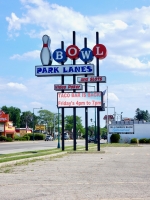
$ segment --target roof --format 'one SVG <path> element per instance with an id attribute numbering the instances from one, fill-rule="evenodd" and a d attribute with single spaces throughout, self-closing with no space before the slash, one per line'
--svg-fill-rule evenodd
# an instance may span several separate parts
<path id="1" fill-rule="evenodd" d="M 114 119 L 114 116 L 112 115 L 108 115 L 108 119 L 111 120 L 109 119 Z M 105 115 L 103 119 L 106 120 L 107 120 L 107 115 Z"/>

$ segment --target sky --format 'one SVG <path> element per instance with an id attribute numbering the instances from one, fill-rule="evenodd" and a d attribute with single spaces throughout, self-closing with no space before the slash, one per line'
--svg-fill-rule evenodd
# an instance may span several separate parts
<path id="1" fill-rule="evenodd" d="M 65 49 L 72 44 L 72 32 L 76 30 L 76 44 L 81 50 L 84 46 L 84 38 L 87 37 L 88 48 L 92 49 L 96 43 L 96 32 L 99 32 L 99 42 L 107 47 L 107 57 L 100 61 L 100 76 L 106 76 L 107 82 L 99 84 L 101 92 L 108 88 L 108 114 L 113 115 L 116 111 L 116 117 L 119 120 L 121 112 L 123 112 L 122 116 L 133 118 L 137 108 L 150 111 L 150 32 L 150 0 L 111 0 L 100 1 L 98 0 L 88 1 L 48 0 L 15 0 L 10 6 L 10 0 L 0 0 L 0 54 L 0 107 L 5 105 L 20 108 L 22 112 L 27 111 L 33 112 L 33 108 L 42 108 L 50 111 L 54 113 L 58 113 L 57 104 L 57 91 L 54 91 L 54 84 L 60 84 L 61 80 L 60 77 L 35 77 L 35 66 L 41 65 L 40 54 L 42 47 L 42 37 L 45 33 L 51 37 L 51 52 L 61 47 L 61 41 L 64 41 Z M 89 125 L 94 124 L 95 116 L 95 108 L 88 109 Z M 85 121 L 83 108 L 79 108 L 76 115 L 80 116 L 84 125 Z M 102 128 L 105 124 L 103 117 L 107 114 L 107 110 L 100 113 L 100 124 Z M 72 77 L 65 77 L 65 84 L 72 84 Z M 65 110 L 65 115 L 72 115 L 72 108 Z M 94 90 L 94 84 L 87 88 L 90 92 Z M 79 58 L 76 63 L 80 64 L 84 64 Z M 34 109 L 34 113 L 38 115 L 38 109 Z M 92 64 L 97 64 L 94 58 Z M 58 65 L 53 61 L 52 65 Z M 71 64 L 71 60 L 66 61 Z"/>

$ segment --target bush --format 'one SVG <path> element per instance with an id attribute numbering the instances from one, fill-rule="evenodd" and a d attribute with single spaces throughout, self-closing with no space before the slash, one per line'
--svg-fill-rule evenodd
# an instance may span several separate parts
<path id="1" fill-rule="evenodd" d="M 34 139 L 37 140 L 43 140 L 45 135 L 39 133 L 35 133 L 37 134 L 34 134 Z"/>
<path id="2" fill-rule="evenodd" d="M 150 143 L 150 139 L 144 138 L 140 139 L 139 138 L 139 143 Z"/>
<path id="3" fill-rule="evenodd" d="M 26 140 L 30 140 L 30 136 L 26 135 L 25 135 L 22 137 Z"/>
<path id="4" fill-rule="evenodd" d="M 20 136 L 16 135 L 15 134 L 14 139 L 15 141 L 19 141 L 20 140 Z"/>
<path id="5" fill-rule="evenodd" d="M 132 143 L 136 143 L 137 145 L 138 141 L 137 138 L 132 138 L 130 142 Z"/>
<path id="6" fill-rule="evenodd" d="M 27 135 L 23 135 L 25 136 L 21 137 L 17 135 L 15 135 L 14 140 L 19 141 L 26 141 L 30 139 L 31 138 Z"/>
<path id="7" fill-rule="evenodd" d="M 31 133 L 27 134 L 25 134 L 24 137 L 28 137 L 28 140 L 33 140 L 33 134 Z"/>
<path id="8" fill-rule="evenodd" d="M 10 137 L 7 138 L 6 136 L 6 141 L 8 142 L 12 142 L 14 140 Z"/>
<path id="9" fill-rule="evenodd" d="M 110 138 L 112 144 L 113 143 L 119 143 L 120 137 L 120 135 L 118 134 L 112 134 Z"/>
<path id="10" fill-rule="evenodd" d="M 6 137 L 2 135 L 0 137 L 0 141 L 6 141 Z"/>
<path id="11" fill-rule="evenodd" d="M 45 134 L 39 133 L 34 133 L 34 140 L 44 140 L 45 138 Z M 33 140 L 33 133 L 28 133 L 30 134 L 25 134 L 24 137 L 28 137 L 30 139 L 28 140 Z"/>

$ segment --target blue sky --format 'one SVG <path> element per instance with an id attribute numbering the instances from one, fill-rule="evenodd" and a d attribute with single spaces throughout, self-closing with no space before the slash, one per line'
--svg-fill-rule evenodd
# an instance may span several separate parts
<path id="1" fill-rule="evenodd" d="M 107 82 L 100 85 L 101 92 L 108 88 L 108 107 L 114 107 L 117 114 L 123 113 L 123 117 L 134 117 L 136 108 L 150 111 L 150 43 L 150 0 L 109 0 L 101 1 L 97 0 L 89 1 L 82 1 L 54 0 L 50 1 L 38 0 L 15 0 L 10 6 L 10 0 L 0 0 L 0 24 L 1 28 L 0 47 L 1 57 L 0 68 L 0 106 L 4 105 L 17 107 L 24 111 L 30 110 L 32 112 L 34 108 L 42 107 L 56 113 L 57 111 L 56 103 L 57 99 L 57 93 L 52 85 L 60 83 L 60 77 L 35 77 L 35 65 L 41 65 L 40 57 L 40 53 L 42 46 L 42 37 L 45 33 L 51 37 L 51 51 L 60 48 L 60 43 L 63 39 L 65 43 L 65 48 L 72 43 L 72 31 L 76 31 L 76 41 L 79 48 L 84 48 L 84 37 L 87 37 L 88 43 L 88 47 L 92 49 L 95 44 L 95 32 L 99 31 L 99 41 L 106 46 L 108 53 L 107 57 L 100 62 L 100 75 L 107 77 Z M 94 109 L 89 108 L 89 125 L 91 125 L 90 118 L 94 118 Z M 77 115 L 82 117 L 84 123 L 84 109 L 77 109 Z M 105 112 L 101 112 L 101 126 L 104 126 L 103 116 L 107 114 L 106 110 Z M 65 84 L 72 82 L 72 78 L 65 78 Z M 66 109 L 65 114 L 71 115 L 72 109 Z M 109 114 L 113 114 L 114 108 L 109 108 Z M 89 87 L 90 92 L 95 87 Z M 76 61 L 82 64 L 81 60 Z M 95 60 L 91 63 L 95 64 Z M 54 66 L 57 63 L 53 62 Z"/>

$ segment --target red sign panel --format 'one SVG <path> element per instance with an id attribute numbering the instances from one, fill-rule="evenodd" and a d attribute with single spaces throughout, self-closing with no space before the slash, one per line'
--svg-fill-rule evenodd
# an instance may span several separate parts
<path id="1" fill-rule="evenodd" d="M 9 114 L 6 114 L 2 111 L 0 111 L 0 122 L 8 122 L 9 120 Z"/>
<path id="2" fill-rule="evenodd" d="M 106 77 L 104 76 L 91 76 L 87 77 L 77 77 L 77 81 L 80 83 L 91 82 L 89 83 L 94 83 L 98 82 L 102 83 L 106 83 Z"/>
<path id="3" fill-rule="evenodd" d="M 83 85 L 79 84 L 67 84 L 63 85 L 59 84 L 55 84 L 54 86 L 54 90 L 58 91 L 65 90 L 74 90 L 72 89 L 78 90 L 82 90 L 83 89 Z"/>
<path id="4" fill-rule="evenodd" d="M 57 106 L 58 108 L 65 107 L 71 107 L 69 108 L 74 107 L 100 107 L 102 104 L 102 92 L 81 92 L 75 93 L 71 92 L 73 93 L 57 93 Z"/>

